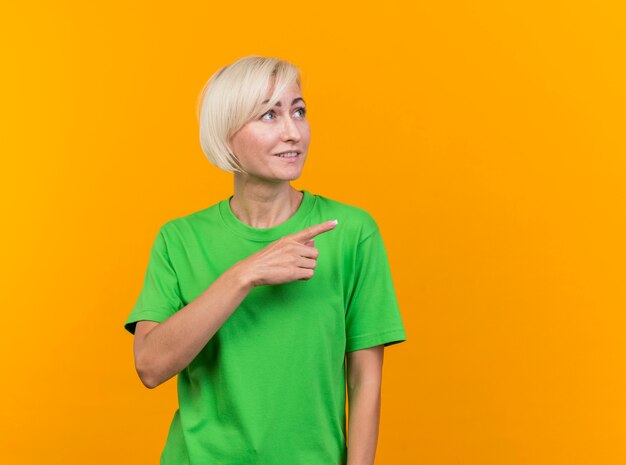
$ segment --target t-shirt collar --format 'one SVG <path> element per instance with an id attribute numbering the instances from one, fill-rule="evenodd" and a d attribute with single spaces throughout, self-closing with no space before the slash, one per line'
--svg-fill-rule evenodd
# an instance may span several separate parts
<path id="1" fill-rule="evenodd" d="M 223 200 L 219 203 L 219 210 L 220 216 L 227 228 L 237 235 L 253 241 L 272 241 L 277 240 L 286 235 L 294 233 L 304 228 L 304 220 L 312 210 L 316 200 L 316 197 L 306 190 L 299 190 L 304 194 L 300 205 L 294 214 L 288 219 L 282 223 L 273 227 L 267 228 L 257 228 L 249 226 L 238 219 L 234 214 L 230 206 L 230 201 L 234 195 L 232 195 L 228 198 Z"/>

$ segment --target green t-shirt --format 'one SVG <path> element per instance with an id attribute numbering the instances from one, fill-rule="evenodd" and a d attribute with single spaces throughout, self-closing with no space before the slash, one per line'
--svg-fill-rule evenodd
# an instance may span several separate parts
<path id="1" fill-rule="evenodd" d="M 346 463 L 346 392 L 345 353 L 384 344 L 389 345 L 406 340 L 383 240 L 375 220 L 363 209 L 303 191 L 303 200 L 297 211 L 285 222 L 270 228 L 253 228 L 240 221 L 231 211 L 229 198 L 203 210 L 166 222 L 160 229 L 153 244 L 142 290 L 125 324 L 125 328 L 133 334 L 138 320 L 163 321 L 199 296 L 220 275 L 234 264 L 284 236 L 332 219 L 338 219 L 337 227 L 314 238 L 319 254 L 313 278 L 276 285 L 255 287 L 190 364 L 178 374 L 179 409 L 175 412 L 161 459 L 161 465 L 338 465 Z"/>

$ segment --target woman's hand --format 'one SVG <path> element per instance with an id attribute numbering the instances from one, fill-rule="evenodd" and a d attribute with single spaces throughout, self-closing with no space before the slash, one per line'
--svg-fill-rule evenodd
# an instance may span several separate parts
<path id="1" fill-rule="evenodd" d="M 238 263 L 253 286 L 272 285 L 290 282 L 297 280 L 307 280 L 313 277 L 319 252 L 314 246 L 313 237 L 335 228 L 337 221 L 333 220 L 308 227 L 296 233 L 285 236 L 255 253 Z"/>

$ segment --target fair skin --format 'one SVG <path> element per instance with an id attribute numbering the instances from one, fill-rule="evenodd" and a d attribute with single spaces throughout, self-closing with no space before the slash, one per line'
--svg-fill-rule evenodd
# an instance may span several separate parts
<path id="1" fill-rule="evenodd" d="M 193 301 L 161 323 L 145 320 L 137 322 L 134 341 L 135 365 L 140 378 L 146 387 L 153 388 L 168 380 L 188 366 L 254 287 L 277 284 L 313 278 L 319 252 L 314 246 L 314 238 L 335 228 L 335 222 L 328 221 L 281 238 L 229 268 Z M 302 193 L 292 187 L 289 182 L 300 177 L 307 154 L 310 138 L 310 129 L 299 86 L 295 82 L 287 88 L 273 108 L 258 119 L 253 119 L 235 133 L 229 143 L 247 173 L 234 173 L 234 192 L 230 207 L 236 217 L 244 223 L 257 228 L 269 228 L 282 223 L 292 216 L 301 203 Z M 383 345 L 347 353 L 346 358 L 349 405 L 348 434 L 348 465 L 373 465 L 378 434 L 383 355 Z M 280 158 L 277 153 L 296 152 L 298 156 L 291 158 Z"/>
<path id="2" fill-rule="evenodd" d="M 377 443 L 380 414 L 380 404 L 383 360 L 384 356 L 384 346 L 380 345 L 372 348 L 353 351 L 346 354 L 347 369 L 348 373 L 347 377 L 349 404 L 348 435 L 348 456 L 347 465 L 370 465 L 374 464 L 375 455 Z"/>
<path id="3" fill-rule="evenodd" d="M 297 83 L 291 83 L 275 106 L 259 118 L 251 121 L 233 135 L 230 141 L 231 148 L 248 174 L 234 173 L 234 193 L 231 203 L 232 212 L 243 222 L 254 227 L 267 228 L 284 222 L 296 211 L 302 199 L 302 193 L 291 187 L 290 182 L 300 177 L 307 155 L 310 138 L 310 128 L 304 103 Z M 281 158 L 276 154 L 295 151 L 298 155 L 292 158 Z"/>

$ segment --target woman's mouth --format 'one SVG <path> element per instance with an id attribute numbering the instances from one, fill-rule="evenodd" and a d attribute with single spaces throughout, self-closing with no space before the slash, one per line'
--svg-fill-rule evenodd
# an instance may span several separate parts
<path id="1" fill-rule="evenodd" d="M 290 152 L 285 152 L 278 154 L 274 155 L 277 157 L 289 162 L 293 162 L 297 160 L 300 155 L 301 155 L 300 152 L 292 151 Z"/>
<path id="2" fill-rule="evenodd" d="M 282 158 L 289 158 L 294 157 L 299 155 L 299 152 L 293 151 L 289 151 L 291 152 L 283 152 L 279 154 L 276 154 L 276 156 L 278 156 Z"/>

